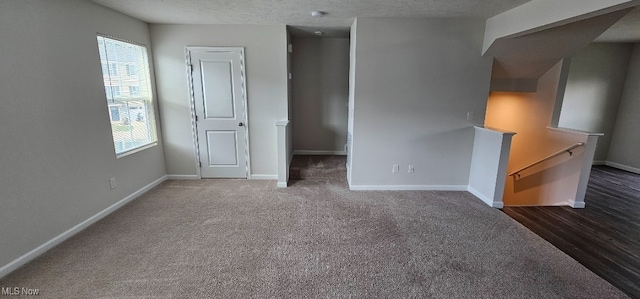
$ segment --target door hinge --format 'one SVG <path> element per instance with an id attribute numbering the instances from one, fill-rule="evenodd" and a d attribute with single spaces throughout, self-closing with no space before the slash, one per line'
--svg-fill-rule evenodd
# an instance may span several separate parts
<path id="1" fill-rule="evenodd" d="M 196 114 L 195 116 L 195 120 L 197 123 L 198 119 L 198 117 Z"/>
<path id="2" fill-rule="evenodd" d="M 201 167 L 202 163 L 200 162 L 198 162 L 198 166 Z"/>
<path id="3" fill-rule="evenodd" d="M 193 73 L 193 65 L 191 64 L 187 65 L 189 66 L 191 73 Z"/>

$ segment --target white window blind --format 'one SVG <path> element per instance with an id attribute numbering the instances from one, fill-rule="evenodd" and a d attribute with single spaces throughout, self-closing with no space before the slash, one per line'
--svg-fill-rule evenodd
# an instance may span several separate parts
<path id="1" fill-rule="evenodd" d="M 145 47 L 138 45 L 102 36 L 97 37 L 106 97 L 116 155 L 120 156 L 128 153 L 157 143 L 154 112 L 147 52 Z"/>

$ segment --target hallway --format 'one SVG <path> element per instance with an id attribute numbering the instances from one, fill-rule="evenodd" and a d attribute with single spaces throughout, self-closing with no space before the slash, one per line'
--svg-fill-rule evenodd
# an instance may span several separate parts
<path id="1" fill-rule="evenodd" d="M 640 175 L 605 166 L 593 166 L 585 200 L 586 209 L 574 209 L 567 207 L 505 207 L 503 211 L 508 215 L 551 243 L 606 280 L 626 293 L 633 298 L 640 298 Z"/>
<path id="2" fill-rule="evenodd" d="M 305 180 L 322 180 L 343 181 L 346 187 L 346 156 L 340 155 L 294 155 L 290 167 L 290 176 L 291 184 L 295 184 L 296 181 Z"/>

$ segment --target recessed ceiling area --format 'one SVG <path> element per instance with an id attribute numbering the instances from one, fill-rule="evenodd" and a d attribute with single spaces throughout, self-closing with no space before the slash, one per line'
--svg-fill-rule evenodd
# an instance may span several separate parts
<path id="1" fill-rule="evenodd" d="M 640 8 L 636 7 L 628 13 L 620 20 L 612 26 L 595 40 L 597 42 L 636 42 L 640 41 Z"/>
<path id="2" fill-rule="evenodd" d="M 626 15 L 629 9 L 625 9 L 570 22 L 566 24 L 516 37 L 504 38 L 497 39 L 490 47 L 485 54 L 495 58 L 492 75 L 492 79 L 537 79 L 545 73 L 558 62 L 565 57 L 570 57 L 588 45 L 598 36 Z"/>
<path id="3" fill-rule="evenodd" d="M 350 35 L 350 31 L 349 27 L 344 28 L 330 27 L 324 27 L 318 28 L 320 27 L 300 26 L 288 26 L 289 31 L 292 37 L 319 37 L 315 33 L 319 28 L 324 34 L 320 37 L 327 38 L 348 38 Z"/>

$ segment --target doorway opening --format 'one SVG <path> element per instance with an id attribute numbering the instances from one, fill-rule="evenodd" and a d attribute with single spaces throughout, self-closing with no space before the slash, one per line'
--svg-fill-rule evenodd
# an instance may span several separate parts
<path id="1" fill-rule="evenodd" d="M 302 157 L 294 157 L 294 161 L 307 161 L 313 165 L 303 165 L 317 170 L 324 168 L 331 163 L 325 163 L 321 161 L 346 161 L 345 157 L 333 157 L 347 155 L 347 139 L 348 125 L 350 46 L 349 28 L 324 32 L 320 36 L 316 34 L 317 30 L 308 28 L 290 27 L 291 43 L 290 51 L 291 57 L 291 73 L 292 99 L 291 108 L 293 155 Z M 298 172 L 294 171 L 291 178 L 295 179 Z M 292 163 L 292 168 L 298 164 Z M 344 168 L 345 164 L 339 167 Z"/>

